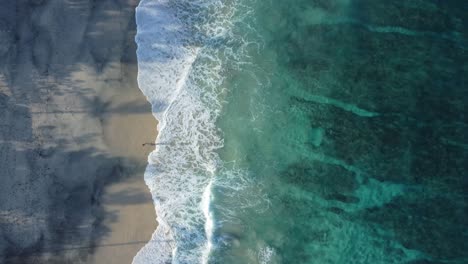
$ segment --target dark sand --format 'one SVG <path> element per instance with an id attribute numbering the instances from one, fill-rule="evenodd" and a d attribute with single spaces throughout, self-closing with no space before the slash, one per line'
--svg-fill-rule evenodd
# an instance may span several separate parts
<path id="1" fill-rule="evenodd" d="M 150 106 L 137 87 L 136 78 L 137 70 L 134 37 L 135 33 L 134 10 L 139 1 L 125 0 L 62 0 L 17 0 L 0 2 L 0 263 L 130 263 L 137 252 L 149 239 L 156 226 L 154 210 L 150 194 L 143 180 L 143 174 L 151 147 L 141 145 L 153 141 L 157 134 L 155 121 L 149 112 Z"/>

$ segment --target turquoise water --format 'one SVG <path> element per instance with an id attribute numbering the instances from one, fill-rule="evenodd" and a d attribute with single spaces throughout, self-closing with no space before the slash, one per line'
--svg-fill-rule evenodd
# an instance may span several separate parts
<path id="1" fill-rule="evenodd" d="M 257 263 L 259 252 L 271 253 L 270 263 L 468 263 L 467 205 L 468 133 L 466 110 L 468 102 L 466 36 L 468 13 L 467 5 L 438 1 L 298 1 L 262 1 L 256 4 L 249 27 L 240 30 L 256 29 L 253 39 L 261 39 L 262 47 L 251 46 L 250 65 L 231 72 L 226 84 L 229 91 L 224 109 L 218 123 L 222 130 L 225 144 L 219 153 L 222 159 L 257 185 L 234 195 L 222 187 L 215 196 L 214 204 L 221 208 L 215 218 L 222 223 L 218 229 L 218 238 L 228 237 L 230 242 L 218 249 L 212 263 Z M 252 203 L 252 207 L 240 209 L 244 203 Z"/>
<path id="2" fill-rule="evenodd" d="M 172 101 L 161 97 L 161 90 L 143 87 L 163 125 L 158 142 L 180 142 L 171 147 L 163 145 L 151 158 L 146 180 L 153 193 L 161 227 L 153 239 L 165 238 L 172 241 L 168 248 L 149 245 L 145 253 L 151 261 L 184 263 L 468 263 L 468 122 L 467 51 L 468 1 L 425 1 L 343 0 L 179 1 L 171 5 L 181 22 L 189 28 L 183 47 L 197 47 L 186 82 Z M 166 76 L 162 70 L 151 68 L 147 75 Z M 139 55 L 140 69 L 156 60 L 144 61 Z M 153 253 L 166 250 L 174 253 Z"/>

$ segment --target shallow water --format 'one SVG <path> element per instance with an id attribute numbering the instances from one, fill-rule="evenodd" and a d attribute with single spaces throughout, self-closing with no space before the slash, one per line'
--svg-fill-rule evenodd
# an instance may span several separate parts
<path id="1" fill-rule="evenodd" d="M 160 122 L 158 142 L 163 144 L 150 157 L 145 179 L 153 192 L 160 225 L 151 242 L 135 257 L 135 262 L 212 263 L 464 263 L 468 262 L 467 223 L 468 118 L 465 113 L 468 102 L 467 75 L 467 21 L 468 5 L 459 1 L 366 1 L 362 0 L 308 1 L 156 1 L 143 1 L 138 10 L 139 86 L 148 97 Z M 172 18 L 156 19 L 158 12 Z"/>

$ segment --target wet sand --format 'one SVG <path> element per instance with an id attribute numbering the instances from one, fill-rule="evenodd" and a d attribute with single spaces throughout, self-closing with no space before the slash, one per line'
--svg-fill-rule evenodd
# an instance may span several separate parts
<path id="1" fill-rule="evenodd" d="M 148 153 L 154 148 L 143 143 L 153 142 L 156 136 L 156 122 L 150 113 L 150 106 L 138 88 L 136 80 L 137 70 L 134 39 L 135 33 L 134 10 L 139 1 L 125 0 L 115 1 L 107 0 L 27 1 L 3 1 L 0 5 L 0 180 L 0 263 L 130 263 L 136 253 L 150 238 L 156 226 L 154 209 L 149 191 L 142 179 Z"/>

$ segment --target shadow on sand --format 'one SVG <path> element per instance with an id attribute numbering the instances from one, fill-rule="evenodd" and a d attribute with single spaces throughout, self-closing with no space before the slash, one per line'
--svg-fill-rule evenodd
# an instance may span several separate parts
<path id="1" fill-rule="evenodd" d="M 85 143 L 94 142 L 103 135 L 91 133 L 75 137 L 64 135 L 57 136 L 58 127 L 50 124 L 37 125 L 36 116 L 83 115 L 87 118 L 101 120 L 112 114 L 140 114 L 149 112 L 149 104 L 129 103 L 114 106 L 97 95 L 94 89 L 72 75 L 83 66 L 94 70 L 96 76 L 113 67 L 129 67 L 134 69 L 130 76 L 121 75 L 104 80 L 111 87 L 128 85 L 136 87 L 136 65 L 134 36 L 136 32 L 134 13 L 138 0 L 105 0 L 96 2 L 91 0 L 37 1 L 18 0 L 1 2 L 0 7 L 0 181 L 0 263 L 85 263 L 96 247 L 113 247 L 146 243 L 146 241 L 123 241 L 119 243 L 105 244 L 100 243 L 111 231 L 102 225 L 102 221 L 111 222 L 116 221 L 118 217 L 116 213 L 104 211 L 100 203 L 104 187 L 112 183 L 122 181 L 133 175 L 142 176 L 147 161 L 135 161 L 122 156 L 113 156 L 100 148 L 88 147 Z M 113 203 L 125 205 L 147 203 L 149 198 L 136 189 L 129 189 L 110 197 Z M 57 105 L 57 98 L 70 98 L 82 102 L 81 109 L 70 109 L 65 105 Z"/>

